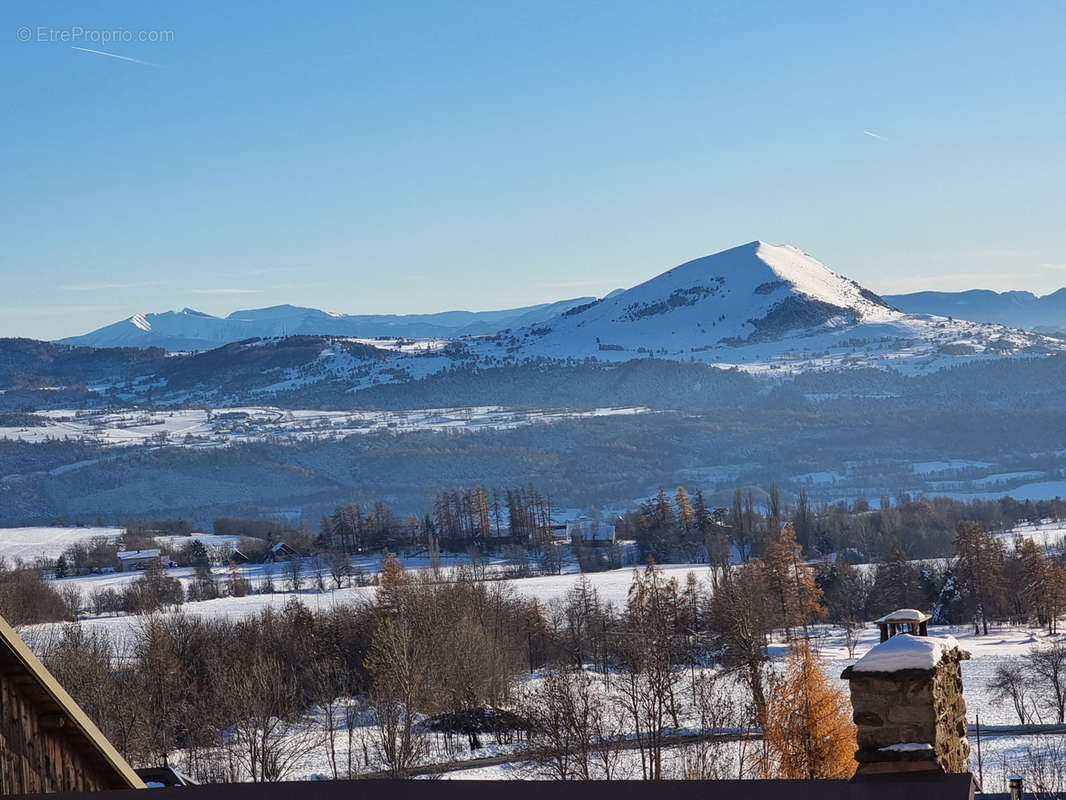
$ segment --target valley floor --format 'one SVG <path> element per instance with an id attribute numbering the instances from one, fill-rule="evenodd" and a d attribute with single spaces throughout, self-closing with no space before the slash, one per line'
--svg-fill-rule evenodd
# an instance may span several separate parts
<path id="1" fill-rule="evenodd" d="M 1040 736 L 986 731 L 982 736 L 980 766 L 973 725 L 992 726 L 1018 725 L 1011 706 L 993 699 L 989 688 L 996 668 L 1025 654 L 1031 647 L 1051 641 L 1045 630 L 1027 626 L 995 626 L 987 636 L 975 636 L 972 627 L 931 627 L 931 635 L 952 634 L 973 657 L 962 665 L 971 736 L 972 760 L 974 772 L 982 771 L 987 791 L 1005 790 L 1005 776 L 1025 759 L 1028 748 L 1066 748 L 1066 733 Z M 311 609 L 325 610 L 337 605 L 372 600 L 377 589 L 373 584 L 382 566 L 381 554 L 353 558 L 353 567 L 367 585 L 321 591 L 311 588 L 316 582 L 316 568 L 309 558 L 303 565 L 303 587 L 299 592 L 285 591 L 286 579 L 282 565 L 245 565 L 238 569 L 257 592 L 270 577 L 278 591 L 183 604 L 180 613 L 201 617 L 239 619 L 269 608 L 280 609 L 294 598 Z M 486 738 L 477 750 L 470 750 L 464 738 L 448 740 L 436 735 L 424 760 L 427 764 L 472 760 L 472 767 L 447 771 L 448 778 L 486 778 L 537 777 L 538 769 L 515 755 L 522 749 L 520 744 L 496 744 Z M 0 530 L 0 556 L 9 559 L 53 558 L 71 543 L 99 536 L 118 537 L 122 529 L 92 528 Z M 813 642 L 835 684 L 846 690 L 846 684 L 838 678 L 842 670 L 878 642 L 877 627 L 867 623 L 851 656 L 842 629 L 826 625 L 812 628 Z M 550 604 L 561 601 L 582 577 L 571 560 L 560 575 L 505 580 L 506 586 L 517 594 Z M 86 614 L 77 624 L 113 638 L 120 653 L 127 652 L 145 619 L 139 616 Z M 603 601 L 623 607 L 633 578 L 633 567 L 584 575 Z M 79 576 L 57 580 L 55 584 L 76 587 L 86 599 L 97 588 L 120 588 L 140 576 L 137 572 Z M 1048 522 L 1021 526 L 1004 537 L 1030 537 L 1047 549 L 1061 548 L 1066 525 Z M 305 778 L 332 774 L 328 753 L 321 745 L 308 755 L 290 777 Z M 685 699 L 690 681 L 711 668 L 695 664 L 681 684 L 683 722 L 679 733 L 697 733 L 698 723 Z M 361 774 L 381 767 L 362 745 L 369 735 L 370 721 L 358 722 L 352 741 L 360 744 L 355 766 Z M 663 572 L 683 582 L 690 573 L 707 586 L 711 568 L 700 564 L 663 565 Z M 21 634 L 33 645 L 39 646 L 60 631 L 61 623 L 25 627 Z M 693 746 L 683 745 L 672 747 L 667 772 L 680 778 Z M 639 753 L 627 751 L 618 754 L 619 776 L 639 777 Z M 736 742 L 716 745 L 718 758 L 739 760 L 750 743 Z M 470 568 L 468 556 L 446 556 L 440 566 L 444 580 L 452 570 Z M 231 537 L 197 536 L 218 553 L 234 544 Z M 771 658 L 779 663 L 787 653 L 787 644 L 779 634 L 770 644 Z M 166 573 L 188 584 L 193 578 L 192 568 L 171 568 Z M 422 556 L 406 559 L 407 569 L 430 569 L 429 560 Z M 507 567 L 503 559 L 490 560 L 482 567 L 489 575 Z M 228 579 L 230 572 L 219 567 L 214 570 L 221 583 Z M 337 724 L 339 740 L 346 741 L 347 733 L 343 720 Z M 534 675 L 523 681 L 526 689 L 535 686 L 541 677 Z M 611 676 L 590 672 L 601 685 Z M 322 709 L 316 709 L 317 727 L 323 725 Z M 496 759 L 492 764 L 477 761 L 488 757 Z M 322 570 L 323 580 L 329 583 L 328 571 Z M 1040 722 L 1055 722 L 1050 716 Z"/>

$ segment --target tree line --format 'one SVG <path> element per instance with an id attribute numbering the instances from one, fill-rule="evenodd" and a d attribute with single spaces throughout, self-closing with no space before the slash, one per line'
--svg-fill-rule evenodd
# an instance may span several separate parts
<path id="1" fill-rule="evenodd" d="M 795 692 L 832 693 L 814 654 L 802 647 L 804 627 L 825 616 L 812 568 L 801 561 L 792 529 L 787 525 L 762 558 L 714 571 L 714 586 L 669 576 L 652 563 L 635 573 L 622 607 L 603 602 L 593 585 L 582 576 L 563 600 L 546 604 L 516 595 L 504 582 L 480 582 L 466 569 L 444 583 L 427 571 L 409 573 L 395 558 L 387 560 L 374 596 L 314 613 L 293 597 L 284 608 L 239 620 L 211 619 L 174 614 L 147 616 L 125 652 L 105 637 L 73 624 L 34 644 L 49 667 L 132 762 L 148 766 L 175 752 L 193 776 L 207 781 L 284 779 L 312 748 L 327 751 L 334 778 L 380 771 L 402 777 L 430 757 L 435 737 L 445 736 L 445 749 L 463 736 L 475 747 L 488 730 L 501 742 L 527 737 L 536 755 L 529 769 L 559 778 L 619 777 L 621 742 L 635 744 L 643 778 L 775 775 L 824 777 L 847 769 L 834 759 L 799 758 L 802 750 L 829 741 L 842 752 L 854 732 L 837 720 L 810 721 L 816 734 L 801 741 L 783 725 L 759 747 L 698 743 L 684 753 L 684 776 L 666 761 L 670 731 L 684 726 L 773 729 L 778 712 Z M 796 642 L 792 678 L 769 671 L 768 637 L 775 626 Z M 512 721 L 486 728 L 486 719 Z M 527 686 L 523 674 L 539 677 Z"/>

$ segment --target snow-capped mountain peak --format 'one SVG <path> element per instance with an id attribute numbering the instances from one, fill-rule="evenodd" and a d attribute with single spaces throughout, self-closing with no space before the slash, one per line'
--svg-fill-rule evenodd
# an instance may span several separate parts
<path id="1" fill-rule="evenodd" d="M 873 293 L 833 271 L 796 247 L 755 241 L 681 264 L 627 291 L 564 314 L 539 330 L 539 346 L 550 352 L 581 342 L 587 354 L 604 351 L 680 353 L 699 352 L 718 347 L 737 347 L 794 336 L 806 336 L 861 324 L 890 322 L 902 316 Z"/>
<path id="2" fill-rule="evenodd" d="M 176 375 L 159 373 L 175 402 L 222 396 L 217 372 L 255 376 L 257 397 L 325 383 L 342 392 L 426 378 L 458 369 L 481 370 L 527 366 L 617 364 L 652 358 L 772 374 L 874 367 L 917 373 L 974 360 L 1066 352 L 1062 340 L 1003 326 L 921 314 L 906 314 L 798 248 L 755 241 L 678 265 L 631 289 L 604 296 L 495 312 L 443 312 L 431 315 L 335 316 L 323 311 L 286 305 L 235 312 L 225 319 L 180 311 L 135 316 L 86 336 L 139 346 L 154 345 L 177 349 L 204 349 L 203 342 L 241 342 L 197 363 L 208 365 L 191 387 Z M 188 362 L 167 360 L 167 367 Z"/>
<path id="3" fill-rule="evenodd" d="M 798 248 L 788 245 L 773 245 L 758 240 L 685 263 L 636 287 L 626 294 L 644 293 L 661 294 L 664 288 L 691 284 L 693 288 L 714 284 L 722 290 L 715 295 L 751 295 L 768 299 L 770 305 L 789 294 L 794 294 L 844 310 L 849 310 L 862 320 L 872 317 L 881 320 L 893 310 L 880 298 L 854 282 L 832 271 L 823 264 Z M 755 301 L 755 306 L 766 305 L 761 301 Z M 743 305 L 737 299 L 731 306 Z"/>

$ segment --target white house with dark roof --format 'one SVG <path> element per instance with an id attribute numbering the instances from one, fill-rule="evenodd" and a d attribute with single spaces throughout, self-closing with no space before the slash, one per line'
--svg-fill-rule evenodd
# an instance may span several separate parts
<path id="1" fill-rule="evenodd" d="M 120 551 L 116 554 L 119 562 L 119 571 L 124 572 L 128 572 L 136 570 L 143 570 L 151 559 L 162 558 L 160 549 L 142 549 L 144 550 Z"/>
<path id="2" fill-rule="evenodd" d="M 593 546 L 607 546 L 615 543 L 616 531 L 615 526 L 592 520 L 588 518 L 581 517 L 566 523 L 566 532 L 568 541 L 575 542 L 579 539 L 582 544 Z"/>

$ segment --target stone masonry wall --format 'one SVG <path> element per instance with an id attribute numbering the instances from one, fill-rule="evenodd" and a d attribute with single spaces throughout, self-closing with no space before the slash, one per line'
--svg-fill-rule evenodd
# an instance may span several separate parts
<path id="1" fill-rule="evenodd" d="M 960 662 L 960 658 L 945 658 L 936 673 L 933 683 L 933 697 L 937 715 L 937 735 L 935 745 L 936 758 L 946 772 L 956 773 L 970 771 L 969 756 L 970 750 L 967 735 L 967 721 Z"/>
<path id="2" fill-rule="evenodd" d="M 945 654 L 935 670 L 902 670 L 894 672 L 855 672 L 848 668 L 841 677 L 850 681 L 854 721 L 857 727 L 859 773 L 939 769 L 947 772 L 969 772 L 969 746 L 966 736 L 966 706 L 963 698 L 960 660 L 969 656 L 958 649 Z M 886 746 L 924 742 L 931 746 L 932 750 L 883 751 Z"/>

